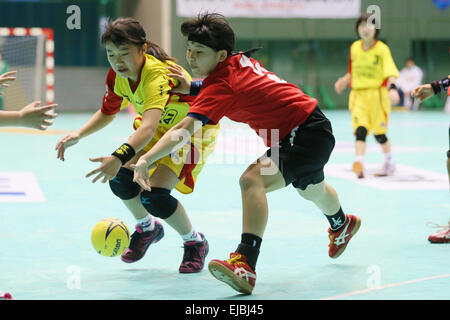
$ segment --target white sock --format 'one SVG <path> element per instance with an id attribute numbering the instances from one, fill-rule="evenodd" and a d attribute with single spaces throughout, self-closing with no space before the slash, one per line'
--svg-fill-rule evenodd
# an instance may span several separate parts
<path id="1" fill-rule="evenodd" d="M 364 164 L 364 156 L 362 155 L 357 155 L 355 160 L 358 162 L 360 162 Z"/>
<path id="2" fill-rule="evenodd" d="M 143 218 L 139 219 L 135 219 L 137 220 L 137 224 L 141 227 L 143 231 L 152 231 L 155 227 L 155 218 L 149 214 Z"/>
<path id="3" fill-rule="evenodd" d="M 392 163 L 393 161 L 392 157 L 392 153 L 386 153 L 384 154 L 385 158 L 385 162 L 388 163 Z"/>
<path id="4" fill-rule="evenodd" d="M 193 229 L 191 231 L 184 235 L 181 235 L 182 238 L 184 242 L 195 241 L 199 242 L 202 241 L 203 241 L 203 237 L 198 232 Z"/>

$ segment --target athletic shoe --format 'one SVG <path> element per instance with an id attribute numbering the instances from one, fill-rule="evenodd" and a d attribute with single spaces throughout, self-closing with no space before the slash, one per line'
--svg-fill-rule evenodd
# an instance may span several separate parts
<path id="1" fill-rule="evenodd" d="M 210 273 L 217 279 L 228 284 L 234 289 L 239 292 L 247 294 L 251 294 L 255 285 L 256 278 L 256 274 L 246 261 L 246 257 L 241 254 L 232 252 L 230 255 L 230 259 L 222 261 L 223 260 L 211 260 L 208 266 Z"/>
<path id="2" fill-rule="evenodd" d="M 352 169 L 352 171 L 356 174 L 358 178 L 364 178 L 364 172 L 363 174 L 364 168 L 363 163 L 359 161 L 355 161 L 353 164 Z"/>
<path id="3" fill-rule="evenodd" d="M 208 242 L 202 233 L 199 233 L 203 239 L 203 241 L 192 241 L 184 243 L 184 254 L 182 262 L 179 268 L 179 273 L 195 273 L 199 272 L 203 269 L 204 265 L 205 259 L 209 251 L 209 247 Z"/>
<path id="4" fill-rule="evenodd" d="M 13 300 L 11 294 L 7 292 L 6 293 L 5 292 L 2 296 L 0 292 L 0 300 Z"/>
<path id="5" fill-rule="evenodd" d="M 157 221 L 155 221 L 155 227 L 153 230 L 144 232 L 140 226 L 136 225 L 136 231 L 131 235 L 131 239 L 129 247 L 121 256 L 121 260 L 127 263 L 132 263 L 137 261 L 141 259 L 145 254 L 148 248 L 152 243 L 156 243 L 163 238 L 164 234 L 163 226 Z"/>
<path id="6" fill-rule="evenodd" d="M 396 167 L 394 163 L 392 162 L 385 162 L 381 168 L 377 171 L 374 174 L 374 175 L 379 177 L 386 176 L 390 176 L 394 174 L 396 169 Z"/>
<path id="7" fill-rule="evenodd" d="M 341 228 L 336 231 L 332 231 L 330 227 L 328 230 L 330 242 L 329 245 L 329 256 L 334 259 L 340 256 L 344 251 L 350 240 L 356 233 L 359 229 L 361 222 L 361 218 L 351 215 L 346 215 L 346 222 Z"/>
<path id="8" fill-rule="evenodd" d="M 437 227 L 442 228 L 436 232 L 437 233 L 431 234 L 428 238 L 428 240 L 432 243 L 450 243 L 450 220 L 448 224 L 444 226 L 432 223 L 428 223 L 431 225 L 432 224 L 433 227 Z"/>

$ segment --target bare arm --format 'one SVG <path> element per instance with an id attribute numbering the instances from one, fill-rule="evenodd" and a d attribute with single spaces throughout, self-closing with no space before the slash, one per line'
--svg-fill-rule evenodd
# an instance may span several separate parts
<path id="1" fill-rule="evenodd" d="M 57 158 L 63 161 L 65 160 L 64 155 L 67 148 L 76 144 L 80 139 L 85 137 L 100 130 L 108 125 L 115 117 L 115 115 L 107 115 L 103 114 L 101 110 L 98 110 L 81 128 L 71 133 L 59 140 L 56 145 L 55 150 L 57 150 Z"/>
<path id="2" fill-rule="evenodd" d="M 335 89 L 338 94 L 341 94 L 344 89 L 350 84 L 352 77 L 350 73 L 346 73 L 346 74 L 338 79 L 335 84 Z"/>

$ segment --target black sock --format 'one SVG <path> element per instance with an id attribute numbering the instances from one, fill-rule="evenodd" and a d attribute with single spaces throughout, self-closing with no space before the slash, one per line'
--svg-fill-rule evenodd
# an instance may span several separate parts
<path id="1" fill-rule="evenodd" d="M 241 242 L 236 250 L 237 253 L 243 254 L 246 258 L 246 260 L 250 267 L 255 271 L 257 261 L 259 253 L 262 240 L 259 236 L 247 233 L 243 233 L 241 237 Z"/>
<path id="2" fill-rule="evenodd" d="M 341 207 L 338 212 L 336 214 L 329 216 L 331 215 L 325 215 L 328 220 L 330 224 L 331 228 L 332 231 L 336 231 L 340 229 L 340 228 L 344 226 L 346 219 L 344 212 L 343 211 Z"/>

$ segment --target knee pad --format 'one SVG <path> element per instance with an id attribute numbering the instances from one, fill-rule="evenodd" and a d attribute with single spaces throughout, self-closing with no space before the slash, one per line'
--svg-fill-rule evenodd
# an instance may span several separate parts
<path id="1" fill-rule="evenodd" d="M 375 135 L 375 138 L 378 143 L 383 144 L 387 142 L 388 140 L 385 134 L 381 134 L 383 135 Z"/>
<path id="2" fill-rule="evenodd" d="M 361 126 L 357 128 L 355 132 L 356 140 L 359 141 L 366 141 L 367 134 L 368 132 L 366 128 Z"/>
<path id="3" fill-rule="evenodd" d="M 139 195 L 141 189 L 138 183 L 133 182 L 133 175 L 134 175 L 133 171 L 123 167 L 121 167 L 118 173 L 115 178 L 109 181 L 109 184 L 112 191 L 116 196 L 123 200 L 128 200 L 133 198 Z"/>
<path id="4" fill-rule="evenodd" d="M 146 210 L 153 216 L 158 217 L 162 219 L 166 219 L 170 217 L 175 211 L 178 205 L 178 200 L 170 195 L 170 190 L 162 188 L 158 188 L 152 187 L 151 191 L 144 190 L 141 194 L 141 202 Z"/>

